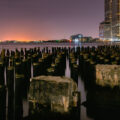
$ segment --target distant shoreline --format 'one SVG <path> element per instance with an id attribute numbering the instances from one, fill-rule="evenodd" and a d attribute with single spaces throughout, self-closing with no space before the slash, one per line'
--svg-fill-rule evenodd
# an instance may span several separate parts
<path id="1" fill-rule="evenodd" d="M 120 42 L 85 42 L 81 43 L 67 42 L 27 42 L 29 43 L 25 42 L 14 42 L 16 43 L 10 42 L 0 42 L 0 45 L 51 45 L 49 46 L 53 45 L 51 46 L 56 45 L 63 45 L 63 46 L 67 45 L 68 47 L 68 45 L 75 46 L 82 46 L 87 45 L 90 46 L 88 45 L 92 46 L 90 45 L 95 46 L 98 45 L 96 46 L 103 45 L 120 45 Z"/>
<path id="2" fill-rule="evenodd" d="M 95 47 L 109 45 L 120 45 L 120 43 L 112 42 L 114 43 L 108 42 L 101 42 L 87 43 L 78 43 L 76 44 L 72 42 L 62 42 L 58 43 L 54 42 L 49 42 L 35 43 L 23 43 L 25 42 L 21 43 L 23 42 L 17 43 L 12 43 L 2 42 L 4 43 L 0 43 L 0 51 L 3 49 L 8 50 L 6 49 L 13 50 L 18 49 L 19 51 L 22 47 L 23 49 L 38 48 L 42 49 L 48 47 L 50 49 L 53 47 L 68 47 L 66 48 L 71 47 Z"/>

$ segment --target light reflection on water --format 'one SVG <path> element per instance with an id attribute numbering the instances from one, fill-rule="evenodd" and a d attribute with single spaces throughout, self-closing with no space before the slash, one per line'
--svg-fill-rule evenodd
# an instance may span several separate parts
<path id="1" fill-rule="evenodd" d="M 86 91 L 84 86 L 84 82 L 82 81 L 80 75 L 78 78 L 78 91 L 82 92 L 81 93 L 81 103 L 85 102 L 86 100 Z M 85 107 L 81 105 L 81 120 L 94 120 L 90 118 L 87 116 L 87 111 L 86 107 Z"/>
<path id="2" fill-rule="evenodd" d="M 78 78 L 78 91 L 80 91 L 81 95 L 81 103 L 86 101 L 86 93 L 84 85 L 84 82 L 82 81 L 80 75 Z M 81 105 L 81 106 L 80 110 L 81 108 L 80 113 L 81 111 L 80 116 L 81 120 L 94 120 L 92 119 L 91 119 L 87 116 L 87 112 L 86 107 L 85 107 Z M 65 76 L 69 78 L 70 78 L 71 73 L 69 65 L 69 61 L 70 60 L 66 59 L 66 67 Z"/>
<path id="3" fill-rule="evenodd" d="M 0 44 L 0 50 L 3 48 L 13 50 L 15 50 L 17 47 L 18 49 L 23 48 L 28 48 L 26 49 L 37 47 L 41 47 L 41 49 L 45 47 L 50 47 L 51 50 L 52 45 L 41 45 L 43 46 L 39 45 L 26 45 L 28 46 L 24 45 L 20 46 L 22 45 L 11 45 L 13 46 L 9 45 L 3 45 L 1 46 Z M 85 102 L 86 100 L 87 93 L 85 89 L 85 85 L 83 81 L 79 75 L 78 80 L 78 89 L 81 93 L 81 103 Z M 87 114 L 87 111 L 86 106 L 85 108 L 82 104 L 81 106 L 81 110 L 80 117 L 81 115 L 81 120 L 94 120 L 90 118 L 89 118 Z M 29 111 L 28 110 L 29 107 L 28 102 L 27 100 L 23 100 L 23 115 L 24 117 L 27 116 Z M 66 67 L 65 76 L 70 78 L 71 73 L 70 71 L 69 64 L 69 60 L 66 59 Z M 62 47 L 60 46 L 64 47 L 65 47 L 65 45 L 63 46 L 61 45 L 57 46 L 55 45 L 54 47 Z M 8 104 L 8 100 L 6 98 L 6 100 Z M 67 47 L 70 47 L 70 46 L 69 44 Z M 75 46 L 71 46 L 72 47 L 73 47 Z"/>
<path id="4" fill-rule="evenodd" d="M 31 49 L 29 48 L 40 47 L 42 49 L 45 47 L 49 47 L 50 50 L 52 47 L 75 47 L 75 48 L 79 46 L 80 47 L 84 46 L 85 47 L 89 47 L 87 46 L 91 47 L 94 46 L 103 45 L 110 44 L 108 43 L 83 43 L 79 45 L 78 44 L 70 43 L 26 43 L 28 44 L 22 43 L 13 43 L 15 44 L 11 43 L 0 43 L 0 52 L 2 48 L 3 49 L 15 50 L 17 48 L 19 50 L 22 48 Z"/>
<path id="5" fill-rule="evenodd" d="M 69 65 L 69 61 L 70 60 L 66 59 L 66 66 L 65 75 L 66 77 L 71 78 L 70 76 L 71 74 Z"/>
<path id="6" fill-rule="evenodd" d="M 29 104 L 27 100 L 23 100 L 23 117 L 27 117 L 29 113 Z"/>

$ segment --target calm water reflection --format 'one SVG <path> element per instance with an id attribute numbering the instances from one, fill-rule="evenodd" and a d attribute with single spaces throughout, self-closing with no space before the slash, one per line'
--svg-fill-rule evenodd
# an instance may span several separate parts
<path id="1" fill-rule="evenodd" d="M 86 94 L 87 94 L 85 90 L 84 83 L 81 79 L 80 75 L 78 78 L 78 89 L 81 93 L 81 103 L 85 102 L 86 100 Z M 81 120 L 94 120 L 92 119 L 91 118 L 87 116 L 87 111 L 86 107 L 82 105 L 81 108 Z"/>
<path id="2" fill-rule="evenodd" d="M 96 86 L 89 86 L 85 84 L 84 79 L 83 81 L 79 75 L 78 80 L 78 89 L 81 93 L 81 103 L 85 103 L 82 105 L 81 106 L 81 110 L 80 117 L 81 115 L 81 120 L 102 120 L 106 119 L 117 120 L 117 118 L 118 116 L 120 120 L 120 92 L 119 88 L 113 88 L 115 89 L 109 88 L 104 88 Z M 10 114 L 9 112 L 5 112 L 5 111 L 9 111 L 11 112 L 10 119 L 10 120 L 14 120 L 13 113 L 15 111 L 11 111 L 14 110 L 10 107 L 10 110 L 8 110 L 8 96 L 10 100 L 11 99 L 9 102 L 12 103 L 9 105 L 12 105 L 14 101 L 12 101 L 11 94 L 9 96 L 8 91 L 8 89 L 6 89 L 6 92 L 4 89 L 0 89 L 0 120 L 5 120 L 4 115 L 8 120 L 8 113 Z M 21 112 L 22 115 L 23 113 L 23 117 L 27 117 L 29 113 L 29 105 L 28 101 L 25 96 L 21 98 L 20 94 L 23 94 L 20 92 L 25 92 L 24 89 L 25 88 L 19 88 L 20 90 L 22 89 L 22 91 L 17 90 L 19 91 L 18 92 L 16 98 L 20 100 L 20 99 L 23 101 L 16 101 L 21 104 L 21 108 L 20 106 L 18 106 L 18 112 Z M 65 76 L 70 78 L 71 74 L 71 72 L 69 66 L 69 61 L 70 60 L 66 59 L 66 67 Z M 4 47 L 8 49 L 9 49 L 9 47 L 13 50 L 14 49 L 19 46 L 14 46 L 12 49 L 12 47 L 8 45 L 8 46 L 3 46 L 4 49 Z M 34 45 L 36 46 L 31 46 L 34 47 L 41 47 L 38 45 L 39 46 Z M 5 107 L 5 101 L 6 103 L 6 110 L 4 109 Z M 33 77 L 33 73 L 32 71 L 32 75 Z M 21 48 L 21 46 L 18 47 Z M 30 48 L 30 46 L 27 47 Z M 21 111 L 20 109 L 21 109 L 23 110 Z M 27 46 L 22 46 L 25 47 Z M 44 47 L 46 46 L 41 46 Z M 32 68 L 31 70 L 33 70 Z M 17 118 L 16 120 L 18 120 Z"/>
<path id="3" fill-rule="evenodd" d="M 86 91 L 85 90 L 84 83 L 81 79 L 80 75 L 78 78 L 78 91 L 82 92 L 81 93 L 81 101 L 82 103 L 86 101 Z M 87 112 L 86 107 L 82 106 L 81 107 L 81 111 L 80 116 L 81 120 L 92 120 L 94 119 L 90 119 L 87 115 Z M 66 67 L 65 76 L 70 78 L 71 76 L 70 77 L 71 73 L 69 66 L 69 61 L 70 60 L 66 59 Z"/>

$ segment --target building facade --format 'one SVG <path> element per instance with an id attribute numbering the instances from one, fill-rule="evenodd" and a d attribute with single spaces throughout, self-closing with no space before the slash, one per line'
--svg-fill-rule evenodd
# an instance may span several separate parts
<path id="1" fill-rule="evenodd" d="M 90 36 L 84 36 L 81 34 L 75 34 L 77 35 L 72 35 L 70 38 L 72 42 L 77 43 L 90 42 L 92 42 L 93 38 Z"/>
<path id="2" fill-rule="evenodd" d="M 112 35 L 113 39 L 118 41 L 119 40 L 120 42 L 120 0 L 113 0 L 112 3 Z"/>
<path id="3" fill-rule="evenodd" d="M 104 40 L 104 26 L 105 26 L 104 22 L 101 22 L 99 26 L 99 36 L 101 40 Z"/>
<path id="4" fill-rule="evenodd" d="M 107 22 L 111 23 L 112 21 L 112 1 L 114 0 L 105 0 L 105 22 Z"/>
<path id="5" fill-rule="evenodd" d="M 73 42 L 77 43 L 82 41 L 83 35 L 81 34 L 75 34 L 77 35 L 72 35 L 70 38 L 72 41 Z"/>
<path id="6" fill-rule="evenodd" d="M 100 23 L 99 30 L 99 36 L 101 40 L 105 40 L 106 41 L 111 39 L 112 35 L 111 30 L 111 26 L 110 22 L 106 22 L 102 21 L 104 22 Z"/>
<path id="7" fill-rule="evenodd" d="M 102 21 L 102 25 L 100 22 L 99 31 L 99 35 L 100 39 L 102 39 L 110 41 L 120 41 L 120 0 L 105 0 L 105 19 L 103 23 Z"/>
<path id="8" fill-rule="evenodd" d="M 92 42 L 93 38 L 90 36 L 85 36 L 84 38 L 83 36 L 82 42 Z"/>

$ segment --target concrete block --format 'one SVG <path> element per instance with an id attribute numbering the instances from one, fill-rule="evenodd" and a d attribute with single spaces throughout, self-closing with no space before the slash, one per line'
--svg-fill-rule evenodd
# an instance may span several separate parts
<path id="1" fill-rule="evenodd" d="M 69 112 L 70 108 L 73 104 L 73 93 L 77 91 L 77 86 L 76 81 L 75 83 L 72 79 L 64 77 L 48 76 L 37 76 L 39 77 L 35 77 L 31 79 L 29 94 L 29 100 L 34 100 L 38 103 L 44 106 L 50 106 L 51 110 L 51 111 L 63 113 L 65 112 Z"/>
<path id="2" fill-rule="evenodd" d="M 96 84 L 100 85 L 101 86 L 111 86 L 109 87 L 119 86 L 120 84 L 120 65 L 96 65 Z"/>

